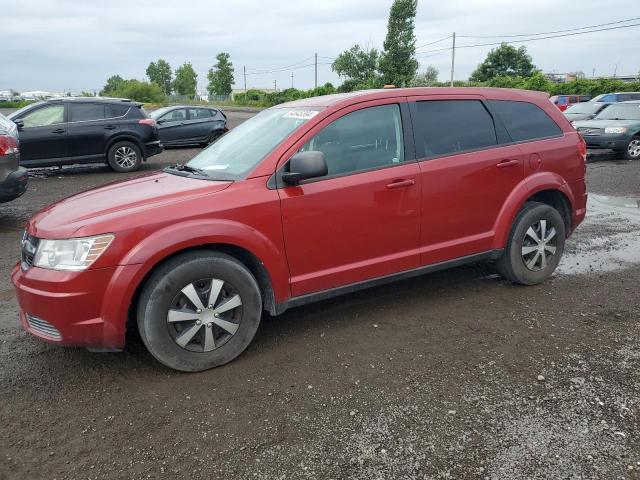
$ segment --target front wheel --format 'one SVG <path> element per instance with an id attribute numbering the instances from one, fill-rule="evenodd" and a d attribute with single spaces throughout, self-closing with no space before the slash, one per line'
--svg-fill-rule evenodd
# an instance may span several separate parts
<path id="1" fill-rule="evenodd" d="M 563 253 L 566 235 L 566 228 L 562 217 L 556 209 L 546 204 L 535 202 L 528 202 L 518 214 L 513 224 L 505 250 L 496 265 L 501 275 L 512 282 L 524 285 L 532 285 L 540 283 L 550 277 L 556 268 Z"/>
<path id="2" fill-rule="evenodd" d="M 196 251 L 177 256 L 158 269 L 145 285 L 138 304 L 137 315 L 138 326 L 142 339 L 150 353 L 160 362 L 173 369 L 189 372 L 202 371 L 228 363 L 242 353 L 252 340 L 259 326 L 262 309 L 260 290 L 253 276 L 245 266 L 230 256 L 221 253 L 205 251 Z"/>
<path id="3" fill-rule="evenodd" d="M 139 168 L 142 160 L 142 155 L 139 147 L 134 143 L 127 141 L 116 142 L 116 143 L 110 147 L 107 156 L 109 166 L 116 172 L 125 173 L 135 171 Z"/>
<path id="4" fill-rule="evenodd" d="M 631 160 L 636 160 L 640 159 L 640 136 L 634 136 L 630 141 L 625 151 L 625 158 Z"/>

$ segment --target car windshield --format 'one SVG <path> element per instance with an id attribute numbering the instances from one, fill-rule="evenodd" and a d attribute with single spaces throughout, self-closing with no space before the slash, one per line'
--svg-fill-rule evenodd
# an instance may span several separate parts
<path id="1" fill-rule="evenodd" d="M 157 119 L 165 113 L 169 111 L 172 107 L 164 107 L 156 110 L 152 111 L 148 114 L 149 117 L 157 120 Z"/>
<path id="2" fill-rule="evenodd" d="M 232 130 L 193 158 L 186 166 L 194 169 L 198 169 L 213 179 L 222 180 L 237 180 L 242 178 L 254 168 L 275 148 L 294 131 L 318 113 L 320 109 L 275 107 L 261 112 Z"/>
<path id="3" fill-rule="evenodd" d="M 567 114 L 590 114 L 598 112 L 601 108 L 602 104 L 591 102 L 584 102 L 575 104 L 568 108 L 565 112 Z"/>
<path id="4" fill-rule="evenodd" d="M 595 119 L 606 120 L 640 120 L 640 103 L 634 103 L 630 104 L 618 104 L 612 105 L 596 116 Z"/>
<path id="5" fill-rule="evenodd" d="M 35 103 L 31 103 L 17 110 L 12 113 L 6 117 L 12 120 L 13 120 L 20 117 L 24 112 L 36 106 L 44 104 L 46 102 L 37 102 Z"/>

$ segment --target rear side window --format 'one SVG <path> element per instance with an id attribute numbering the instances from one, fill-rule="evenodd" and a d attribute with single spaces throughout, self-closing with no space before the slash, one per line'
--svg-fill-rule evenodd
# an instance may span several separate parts
<path id="1" fill-rule="evenodd" d="M 106 118 L 116 118 L 120 117 L 125 116 L 131 105 L 121 104 L 109 104 L 105 106 L 106 110 Z"/>
<path id="2" fill-rule="evenodd" d="M 562 131 L 558 125 L 538 106 L 528 102 L 497 100 L 488 102 L 502 121 L 513 141 L 517 142 L 540 139 L 562 135 Z"/>
<path id="3" fill-rule="evenodd" d="M 419 150 L 418 154 L 423 158 L 454 154 L 466 151 L 491 147 L 497 145 L 496 133 L 492 117 L 481 102 L 477 100 L 434 100 L 432 101 L 418 101 L 415 106 L 416 115 L 415 122 L 416 144 Z"/>
<path id="4" fill-rule="evenodd" d="M 210 110 L 206 109 L 198 108 L 193 108 L 189 109 L 189 117 L 191 120 L 206 119 L 211 118 L 211 114 Z"/>
<path id="5" fill-rule="evenodd" d="M 599 102 L 615 102 L 616 100 L 616 96 L 613 94 L 607 94 L 598 99 Z"/>
<path id="6" fill-rule="evenodd" d="M 97 120 L 104 119 L 105 117 L 105 108 L 103 104 L 79 103 L 79 104 L 70 104 L 70 121 L 73 122 Z"/>

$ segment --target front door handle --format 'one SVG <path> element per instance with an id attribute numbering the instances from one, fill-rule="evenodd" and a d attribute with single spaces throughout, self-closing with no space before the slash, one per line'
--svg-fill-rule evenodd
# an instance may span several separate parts
<path id="1" fill-rule="evenodd" d="M 66 130 L 61 128 L 60 128 L 53 130 L 51 133 L 61 134 L 66 132 Z"/>
<path id="2" fill-rule="evenodd" d="M 386 185 L 387 190 L 388 189 L 392 189 L 408 187 L 415 185 L 415 180 L 411 179 L 399 179 L 401 180 L 396 180 L 391 183 Z"/>
<path id="3" fill-rule="evenodd" d="M 104 127 L 106 130 L 113 130 L 117 128 L 115 125 L 108 125 Z"/>
<path id="4" fill-rule="evenodd" d="M 503 168 L 507 167 L 516 166 L 520 164 L 519 160 L 504 160 L 502 161 L 496 165 L 499 168 Z"/>

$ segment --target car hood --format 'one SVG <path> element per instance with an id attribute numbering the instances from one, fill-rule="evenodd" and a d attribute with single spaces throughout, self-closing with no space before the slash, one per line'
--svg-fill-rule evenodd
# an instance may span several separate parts
<path id="1" fill-rule="evenodd" d="M 29 233 L 40 238 L 66 238 L 112 232 L 107 226 L 124 221 L 151 215 L 153 210 L 171 204 L 189 201 L 196 198 L 213 194 L 226 188 L 233 182 L 225 181 L 212 181 L 180 176 L 162 172 L 127 180 L 112 183 L 69 197 L 49 206 L 35 214 L 29 222 L 27 228 Z M 104 231 L 93 231 L 92 226 L 108 229 Z"/>
<path id="2" fill-rule="evenodd" d="M 564 112 L 565 117 L 570 121 L 575 121 L 584 120 L 588 119 L 592 117 L 592 114 L 584 113 L 570 113 Z"/>
<path id="3" fill-rule="evenodd" d="M 574 122 L 574 127 L 601 128 L 619 126 L 626 127 L 630 127 L 640 125 L 640 120 L 601 120 L 595 119 L 593 120 L 578 121 Z"/>

